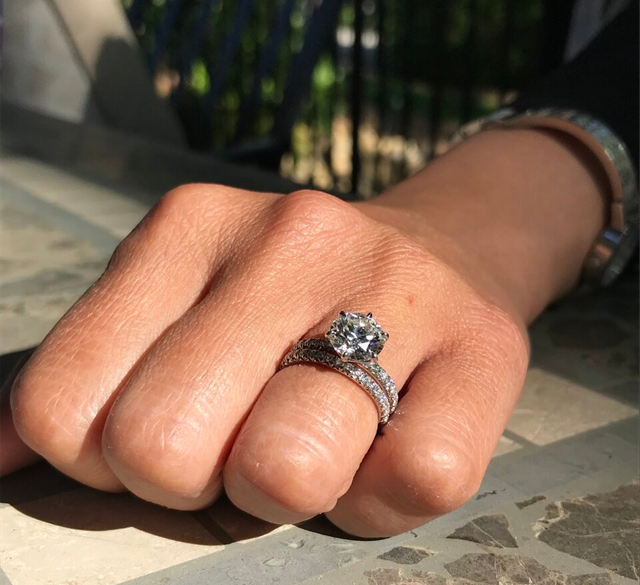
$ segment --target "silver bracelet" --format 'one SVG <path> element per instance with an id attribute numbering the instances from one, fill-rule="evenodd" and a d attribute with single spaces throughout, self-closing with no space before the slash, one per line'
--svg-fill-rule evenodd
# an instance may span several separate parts
<path id="1" fill-rule="evenodd" d="M 627 264 L 638 244 L 638 187 L 633 161 L 625 144 L 606 124 L 587 114 L 576 111 L 553 108 L 530 110 L 519 112 L 512 108 L 503 108 L 486 117 L 475 120 L 463 126 L 451 140 L 452 146 L 484 130 L 497 127 L 546 128 L 561 131 L 574 137 L 587 147 L 599 160 L 609 180 L 611 199 L 609 222 L 596 239 L 585 261 L 583 274 L 585 282 L 605 286 L 611 284 L 619 275 Z"/>

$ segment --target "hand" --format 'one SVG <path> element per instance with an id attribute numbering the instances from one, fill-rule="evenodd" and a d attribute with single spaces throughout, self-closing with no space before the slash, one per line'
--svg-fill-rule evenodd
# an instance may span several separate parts
<path id="1" fill-rule="evenodd" d="M 522 385 L 527 363 L 526 321 L 529 316 L 511 289 L 500 285 L 495 271 L 468 261 L 476 255 L 427 222 L 419 222 L 401 199 L 351 204 L 318 192 L 304 191 L 285 196 L 252 193 L 213 185 L 188 185 L 169 192 L 117 249 L 105 273 L 54 328 L 16 380 L 11 398 L 15 428 L 25 443 L 65 473 L 90 486 L 111 491 L 126 489 L 151 502 L 184 510 L 206 507 L 225 489 L 230 499 L 243 510 L 274 523 L 298 522 L 324 511 L 332 522 L 351 534 L 370 537 L 399 534 L 461 505 L 475 493 Z M 391 335 L 379 361 L 404 390 L 397 412 L 377 437 L 377 410 L 368 395 L 352 381 L 331 370 L 306 364 L 275 371 L 290 346 L 301 337 L 322 335 L 340 310 L 370 311 Z"/>

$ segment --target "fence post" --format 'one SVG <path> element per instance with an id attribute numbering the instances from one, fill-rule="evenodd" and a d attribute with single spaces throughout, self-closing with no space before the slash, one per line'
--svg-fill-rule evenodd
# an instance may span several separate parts
<path id="1" fill-rule="evenodd" d="M 352 163 L 351 186 L 352 192 L 357 193 L 360 171 L 360 161 L 359 132 L 362 114 L 362 68 L 363 64 L 362 47 L 362 43 L 363 21 L 364 17 L 363 8 L 363 0 L 354 0 L 355 17 L 354 24 L 354 36 L 352 70 L 351 103 L 352 133 Z"/>
<path id="2" fill-rule="evenodd" d="M 573 12 L 575 4 L 575 0 L 543 0 L 544 16 L 542 20 L 543 25 L 543 29 L 542 33 L 544 38 L 541 68 L 543 74 L 559 67 L 563 60 L 566 46 Z"/>

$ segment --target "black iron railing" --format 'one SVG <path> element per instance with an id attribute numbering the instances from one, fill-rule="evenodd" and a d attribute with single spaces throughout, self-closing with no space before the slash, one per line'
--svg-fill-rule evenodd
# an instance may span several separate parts
<path id="1" fill-rule="evenodd" d="M 448 136 L 463 121 L 487 112 L 560 61 L 574 0 L 339 0 L 122 0 L 138 38 L 160 93 L 172 101 L 183 122 L 191 145 L 223 156 L 274 167 L 298 180 L 337 190 L 354 190 L 369 195 L 413 171 L 437 153 Z"/>

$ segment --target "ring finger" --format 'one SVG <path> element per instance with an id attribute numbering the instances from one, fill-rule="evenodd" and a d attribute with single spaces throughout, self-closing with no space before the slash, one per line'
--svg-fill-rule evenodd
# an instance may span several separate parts
<path id="1" fill-rule="evenodd" d="M 347 491 L 360 464 L 375 438 L 378 425 L 378 412 L 372 398 L 354 381 L 328 367 L 306 363 L 282 369 L 269 381 L 238 435 L 224 470 L 224 485 L 228 496 L 235 504 L 249 513 L 275 523 L 294 523 L 332 509 L 338 498 Z M 400 388 L 425 356 L 429 357 L 442 343 L 442 329 L 434 314 L 406 301 L 406 296 L 402 295 L 395 300 L 383 303 L 373 297 L 360 300 L 343 308 L 366 313 L 371 308 L 375 318 L 389 334 L 389 340 L 380 356 L 380 363 Z M 332 312 L 311 330 L 306 337 L 321 337 L 337 315 Z"/>

